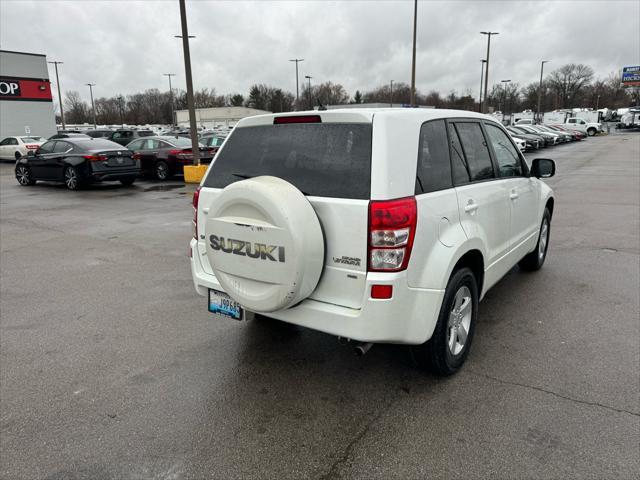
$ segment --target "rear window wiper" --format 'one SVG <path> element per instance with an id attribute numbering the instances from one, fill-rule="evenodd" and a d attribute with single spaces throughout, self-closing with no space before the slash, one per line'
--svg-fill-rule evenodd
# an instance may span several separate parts
<path id="1" fill-rule="evenodd" d="M 231 173 L 231 175 L 239 178 L 246 179 L 254 178 L 257 175 L 248 175 L 235 173 Z M 296 186 L 296 188 L 298 188 L 303 195 L 308 196 L 310 195 L 307 192 L 303 191 Z"/>

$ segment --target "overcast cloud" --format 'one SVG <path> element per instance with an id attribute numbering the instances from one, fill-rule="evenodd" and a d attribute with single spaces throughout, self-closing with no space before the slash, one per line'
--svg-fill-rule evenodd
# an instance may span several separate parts
<path id="1" fill-rule="evenodd" d="M 340 2 L 300 1 L 187 1 L 189 33 L 198 37 L 190 42 L 195 88 L 215 88 L 219 94 L 239 92 L 246 96 L 251 83 L 265 83 L 295 92 L 295 69 L 289 58 L 305 58 L 300 65 L 300 78 L 310 74 L 315 82 L 331 81 L 343 84 L 350 95 L 393 81 L 410 83 L 413 1 L 344 1 Z M 478 94 L 481 59 L 486 55 L 486 38 L 478 33 L 482 30 L 499 31 L 500 35 L 492 38 L 490 84 L 506 78 L 523 85 L 538 79 L 540 60 L 549 58 L 548 71 L 570 62 L 589 64 L 601 78 L 626 66 L 640 63 L 640 1 L 528 1 L 419 1 L 416 87 L 425 93 L 433 89 L 446 93 L 453 90 Z M 184 67 L 180 40 L 173 37 L 180 34 L 178 1 L 25 1 L 1 0 L 0 5 L 0 45 L 2 49 L 46 54 L 49 60 L 63 61 L 60 71 L 63 90 L 77 90 L 88 98 L 87 82 L 96 83 L 96 96 L 132 93 L 150 88 L 168 89 L 165 73 L 176 73 L 174 87 L 184 88 Z"/>

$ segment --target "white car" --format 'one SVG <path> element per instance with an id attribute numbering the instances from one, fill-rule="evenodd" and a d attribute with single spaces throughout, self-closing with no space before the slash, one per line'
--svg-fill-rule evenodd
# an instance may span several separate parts
<path id="1" fill-rule="evenodd" d="M 523 152 L 526 150 L 526 141 L 516 137 L 514 137 L 511 135 L 510 135 L 512 139 L 520 151 Z"/>
<path id="2" fill-rule="evenodd" d="M 581 118 L 574 118 L 576 117 L 567 119 L 564 125 L 565 127 L 580 131 L 589 135 L 589 136 L 593 136 L 600 132 L 604 132 L 603 127 L 601 123 L 595 122 L 588 122 Z"/>
<path id="3" fill-rule="evenodd" d="M 36 151 L 38 147 L 45 143 L 47 139 L 37 136 L 11 136 L 3 139 L 0 143 L 0 159 L 5 160 L 17 160 L 24 156 L 26 156 L 29 151 Z"/>
<path id="4" fill-rule="evenodd" d="M 540 179 L 555 174 L 555 162 L 547 159 L 532 160 L 531 169 L 503 126 L 489 116 L 465 111 L 413 109 L 348 109 L 264 115 L 242 119 L 224 142 L 194 197 L 194 236 L 190 243 L 190 260 L 195 291 L 207 298 L 208 309 L 217 318 L 249 319 L 256 313 L 351 340 L 362 354 L 374 343 L 412 344 L 416 359 L 440 375 L 456 373 L 467 357 L 475 329 L 479 302 L 490 288 L 517 264 L 524 270 L 538 270 L 545 261 L 554 206 L 553 191 Z"/>

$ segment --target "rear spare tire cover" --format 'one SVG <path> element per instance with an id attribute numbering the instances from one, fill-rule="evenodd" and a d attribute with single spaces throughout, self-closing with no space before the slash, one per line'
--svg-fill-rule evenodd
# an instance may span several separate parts
<path id="1" fill-rule="evenodd" d="M 205 226 L 207 255 L 213 270 L 222 287 L 232 298 L 251 311 L 265 313 L 285 309 L 298 303 L 313 292 L 320 278 L 324 262 L 324 240 L 321 226 L 313 208 L 304 195 L 291 184 L 279 178 L 268 176 L 263 176 L 236 182 L 226 187 L 210 206 Z"/>

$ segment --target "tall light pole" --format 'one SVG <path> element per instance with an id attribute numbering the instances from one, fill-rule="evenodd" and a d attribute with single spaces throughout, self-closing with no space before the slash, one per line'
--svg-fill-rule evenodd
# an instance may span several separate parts
<path id="1" fill-rule="evenodd" d="M 483 83 L 483 79 L 484 69 L 486 61 L 485 59 L 481 59 L 481 74 L 480 83 L 479 104 L 479 113 L 482 113 L 482 106 L 483 104 L 482 99 Z"/>
<path id="2" fill-rule="evenodd" d="M 120 96 L 117 97 L 118 101 L 119 110 L 121 123 L 121 127 L 124 128 L 124 122 L 123 113 L 124 105 L 123 107 L 124 99 L 121 94 Z"/>
<path id="3" fill-rule="evenodd" d="M 54 64 L 55 68 L 56 76 L 56 80 L 58 92 L 60 109 L 61 115 L 61 121 L 63 130 L 67 129 L 66 128 L 62 101 L 60 84 L 59 80 L 58 71 L 58 66 L 59 64 L 63 64 L 65 62 L 55 61 L 51 61 L 47 62 L 50 64 Z"/>
<path id="4" fill-rule="evenodd" d="M 188 31 L 187 21 L 185 0 L 179 0 L 182 36 L 175 36 L 182 39 L 184 56 L 188 112 L 189 110 L 190 134 L 192 145 L 192 151 L 193 165 L 200 165 L 200 161 L 199 144 L 197 134 L 197 126 L 196 122 L 194 98 L 189 45 L 189 38 L 196 38 L 193 36 L 189 36 Z"/>
<path id="5" fill-rule="evenodd" d="M 489 32 L 491 31 L 484 32 L 484 31 L 480 34 L 487 35 L 487 41 L 488 39 L 487 47 L 486 64 L 484 84 L 484 101 L 483 110 L 486 114 L 487 106 L 487 96 L 489 72 L 490 45 L 491 35 L 499 35 L 499 32 Z"/>
<path id="6" fill-rule="evenodd" d="M 308 81 L 308 87 L 309 105 L 309 109 L 312 110 L 313 108 L 312 102 L 311 87 L 311 82 L 310 84 L 312 77 L 307 75 L 305 77 Z"/>
<path id="7" fill-rule="evenodd" d="M 542 60 L 541 63 L 540 78 L 538 95 L 537 110 L 536 115 L 538 123 L 541 123 L 541 110 L 542 90 L 543 71 L 544 65 L 545 63 L 549 63 L 550 62 L 546 60 Z"/>
<path id="8" fill-rule="evenodd" d="M 506 80 L 501 80 L 503 93 L 503 99 L 502 110 L 503 110 L 502 114 L 503 124 L 505 120 L 506 100 L 506 85 L 512 81 L 508 79 Z"/>
<path id="9" fill-rule="evenodd" d="M 90 92 L 91 103 L 92 107 L 93 117 L 94 129 L 97 129 L 96 118 L 96 114 L 94 101 L 92 91 L 92 87 L 96 85 L 97 84 L 87 83 L 86 86 L 89 86 Z"/>
<path id="10" fill-rule="evenodd" d="M 390 80 L 390 107 L 393 107 L 393 80 Z"/>
<path id="11" fill-rule="evenodd" d="M 299 80 L 298 67 L 298 63 L 304 61 L 304 59 L 300 59 L 296 58 L 292 59 L 288 60 L 291 62 L 295 62 L 296 68 L 296 107 L 298 106 L 299 102 Z"/>
<path id="12" fill-rule="evenodd" d="M 169 81 L 170 104 L 171 106 L 171 122 L 172 126 L 175 126 L 174 109 L 174 104 L 173 93 L 172 88 L 171 77 L 176 75 L 177 74 L 169 73 L 164 73 L 163 76 L 167 76 Z"/>
<path id="13" fill-rule="evenodd" d="M 415 86 L 416 54 L 416 47 L 417 25 L 417 0 L 414 0 L 414 11 L 413 34 L 412 59 L 411 87 L 410 98 L 411 107 L 415 106 L 416 87 Z"/>

